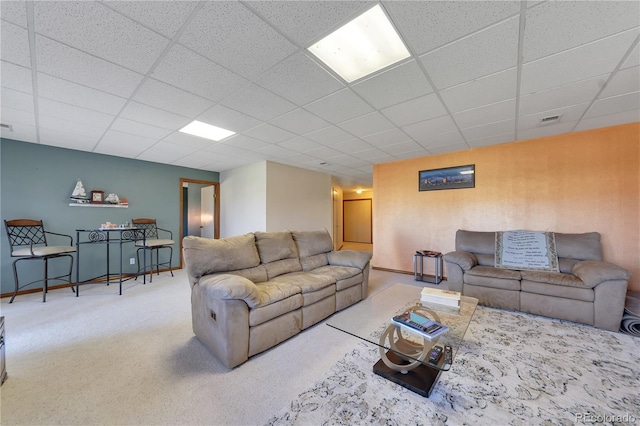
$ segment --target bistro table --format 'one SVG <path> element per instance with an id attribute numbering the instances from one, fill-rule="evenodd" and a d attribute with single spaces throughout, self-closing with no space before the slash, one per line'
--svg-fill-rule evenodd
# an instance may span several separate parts
<path id="1" fill-rule="evenodd" d="M 113 282 L 119 282 L 119 294 L 122 295 L 122 283 L 133 278 L 137 278 L 137 274 L 127 278 L 123 278 L 123 245 L 129 243 L 134 243 L 139 240 L 145 243 L 145 235 L 144 231 L 134 227 L 118 227 L 114 228 L 76 229 L 76 297 L 79 297 L 80 284 L 95 283 L 107 283 L 107 285 Z M 81 254 L 81 247 L 88 245 L 106 245 L 106 273 L 80 282 Z M 119 269 L 117 273 L 111 272 L 110 257 L 110 245 L 118 245 L 119 249 Z M 144 270 L 146 270 L 146 258 L 143 260 Z M 146 276 L 143 276 L 143 284 L 146 284 Z"/>

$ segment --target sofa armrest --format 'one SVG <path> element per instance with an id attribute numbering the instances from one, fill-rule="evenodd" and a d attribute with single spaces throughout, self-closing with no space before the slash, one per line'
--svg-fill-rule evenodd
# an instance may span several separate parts
<path id="1" fill-rule="evenodd" d="M 355 267 L 363 270 L 372 257 L 372 254 L 368 252 L 352 250 L 343 250 L 339 251 L 333 251 L 328 253 L 328 260 L 330 265 L 340 266 Z"/>
<path id="2" fill-rule="evenodd" d="M 575 264 L 572 269 L 572 273 L 577 277 L 582 280 L 587 287 L 593 288 L 606 281 L 617 280 L 627 280 L 632 276 L 629 272 L 622 268 L 609 262 L 588 260 L 589 261 L 582 261 Z"/>
<path id="3" fill-rule="evenodd" d="M 252 308 L 258 305 L 260 299 L 260 295 L 256 285 L 251 281 L 241 276 L 230 274 L 219 274 L 221 275 L 204 276 L 200 279 L 199 284 L 204 292 L 209 297 L 222 300 L 244 300 L 248 306 Z"/>
<path id="4" fill-rule="evenodd" d="M 468 252 L 460 251 L 456 251 L 445 254 L 443 258 L 446 262 L 455 264 L 459 266 L 463 271 L 469 270 L 478 264 L 477 258 L 472 254 Z"/>

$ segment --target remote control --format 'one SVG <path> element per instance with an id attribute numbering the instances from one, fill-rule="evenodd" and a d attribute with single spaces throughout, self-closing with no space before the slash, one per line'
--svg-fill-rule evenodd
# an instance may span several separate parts
<path id="1" fill-rule="evenodd" d="M 442 355 L 443 350 L 441 346 L 434 346 L 431 351 L 428 358 L 429 363 L 433 364 L 437 364 L 439 360 Z"/>
<path id="2" fill-rule="evenodd" d="M 452 362 L 452 349 L 450 345 L 448 344 L 446 344 L 444 348 L 444 363 L 450 365 Z"/>

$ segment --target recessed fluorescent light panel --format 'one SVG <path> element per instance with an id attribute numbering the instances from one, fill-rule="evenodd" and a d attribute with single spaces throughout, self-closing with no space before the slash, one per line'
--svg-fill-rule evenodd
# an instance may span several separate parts
<path id="1" fill-rule="evenodd" d="M 345 80 L 351 82 L 409 57 L 410 54 L 380 6 L 376 6 L 366 12 L 313 45 L 307 49 L 321 60 Z"/>
<path id="2" fill-rule="evenodd" d="M 194 121 L 178 131 L 207 139 L 218 141 L 232 135 L 236 132 L 231 131 L 208 124 L 203 122 L 198 121 Z"/>

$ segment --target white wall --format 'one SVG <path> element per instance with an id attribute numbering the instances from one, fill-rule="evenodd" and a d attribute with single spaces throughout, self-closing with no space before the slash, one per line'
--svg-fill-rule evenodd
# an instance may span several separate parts
<path id="1" fill-rule="evenodd" d="M 266 186 L 266 162 L 259 162 L 220 173 L 220 238 L 239 235 L 255 231 L 267 231 L 266 201 L 267 197 Z"/>
<path id="2" fill-rule="evenodd" d="M 260 162 L 220 173 L 220 234 L 221 238 L 256 231 L 306 230 L 327 229 L 332 236 L 332 214 L 331 175 L 271 162 Z"/>
<path id="3" fill-rule="evenodd" d="M 310 230 L 327 229 L 331 235 L 333 234 L 332 201 L 331 191 L 332 187 L 331 176 L 327 174 L 271 162 L 267 162 L 267 231 L 296 230 Z"/>

